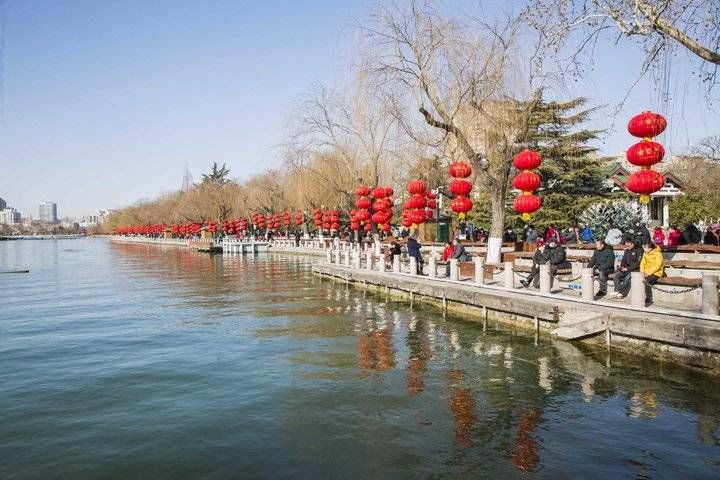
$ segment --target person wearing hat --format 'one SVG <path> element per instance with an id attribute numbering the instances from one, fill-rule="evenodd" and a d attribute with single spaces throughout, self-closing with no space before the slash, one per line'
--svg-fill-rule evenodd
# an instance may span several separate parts
<path id="1" fill-rule="evenodd" d="M 422 246 L 417 240 L 417 233 L 412 233 L 408 238 L 406 243 L 406 247 L 408 256 L 416 259 L 417 269 L 417 273 L 422 276 L 423 272 L 423 259 L 420 251 Z"/>
<path id="2" fill-rule="evenodd" d="M 539 266 L 547 264 L 549 260 L 546 250 L 545 243 L 542 239 L 537 239 L 536 244 L 537 248 L 533 257 L 533 265 L 529 276 L 525 279 L 519 282 L 526 288 L 532 283 L 535 288 L 539 288 Z"/>
<path id="3" fill-rule="evenodd" d="M 712 223 L 708 228 L 705 235 L 704 240 L 704 244 L 709 245 L 716 246 L 720 246 L 720 224 L 716 223 Z"/>

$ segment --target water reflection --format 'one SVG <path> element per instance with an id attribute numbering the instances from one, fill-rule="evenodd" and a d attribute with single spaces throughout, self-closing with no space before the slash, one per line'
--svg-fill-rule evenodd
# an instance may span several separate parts
<path id="1" fill-rule="evenodd" d="M 465 323 L 449 315 L 446 321 L 435 309 L 384 300 L 384 294 L 376 296 L 311 276 L 311 260 L 279 255 L 252 257 L 233 256 L 213 257 L 180 249 L 148 250 L 136 245 L 114 245 L 114 249 L 124 261 L 121 270 L 127 275 L 138 275 L 169 283 L 187 304 L 229 315 L 245 310 L 265 320 L 252 327 L 254 338 L 276 340 L 279 350 L 268 361 L 288 361 L 292 384 L 299 382 L 300 393 L 292 399 L 297 429 L 309 429 L 302 419 L 310 414 L 313 430 L 322 425 L 340 430 L 353 429 L 353 442 L 380 442 L 390 455 L 412 455 L 420 477 L 442 465 L 448 477 L 481 470 L 496 477 L 538 475 L 548 478 L 585 477 L 671 476 L 670 471 L 686 478 L 710 477 L 720 474 L 718 435 L 720 392 L 715 378 L 654 361 L 612 352 L 611 365 L 606 350 L 517 334 L 502 328 L 489 328 L 484 333 L 478 324 Z M 691 464 L 678 465 L 678 458 L 696 458 Z M 334 417 L 338 402 L 344 409 Z M 365 440 L 357 431 L 368 432 Z"/>

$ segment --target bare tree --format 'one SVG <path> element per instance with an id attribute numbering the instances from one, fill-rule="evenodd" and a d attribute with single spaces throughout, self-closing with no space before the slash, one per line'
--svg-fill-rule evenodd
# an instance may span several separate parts
<path id="1" fill-rule="evenodd" d="M 566 44 L 574 46 L 570 53 L 571 68 L 577 73 L 581 73 L 592 63 L 592 52 L 603 32 L 616 34 L 616 41 L 622 38 L 635 39 L 646 52 L 646 61 L 641 70 L 642 74 L 664 54 L 677 47 L 688 52 L 699 61 L 700 74 L 710 90 L 715 84 L 720 63 L 720 3 L 714 0 L 531 0 L 526 16 L 530 24 L 539 29 L 545 46 L 560 53 Z M 579 60 L 583 51 L 590 54 L 587 59 Z"/>
<path id="2" fill-rule="evenodd" d="M 532 71 L 525 70 L 519 63 L 531 60 L 517 49 L 522 23 L 519 17 L 510 15 L 491 24 L 478 17 L 469 17 L 465 23 L 442 15 L 428 4 L 411 1 L 406 8 L 394 5 L 380 11 L 364 29 L 370 37 L 376 60 L 369 66 L 379 85 L 392 90 L 396 96 L 394 103 L 416 109 L 425 124 L 440 133 L 450 154 L 464 157 L 473 164 L 481 185 L 489 192 L 492 202 L 492 215 L 487 257 L 489 263 L 499 263 L 502 234 L 504 228 L 506 195 L 514 155 L 525 147 L 530 129 L 530 118 L 542 95 Z"/>
<path id="3" fill-rule="evenodd" d="M 714 135 L 716 136 L 707 137 L 700 140 L 691 150 L 691 155 L 699 157 L 702 159 L 712 162 L 716 164 L 720 164 L 720 135 Z"/>

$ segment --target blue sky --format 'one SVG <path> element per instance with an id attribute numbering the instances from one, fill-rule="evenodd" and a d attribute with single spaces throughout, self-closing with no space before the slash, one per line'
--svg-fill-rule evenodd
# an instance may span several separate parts
<path id="1" fill-rule="evenodd" d="M 0 124 L 0 196 L 26 215 L 37 216 L 37 205 L 43 201 L 57 201 L 60 215 L 83 215 L 104 208 L 115 208 L 179 188 L 186 162 L 196 180 L 212 161 L 227 162 L 234 177 L 243 178 L 277 164 L 278 146 L 283 140 L 288 117 L 301 96 L 315 81 L 330 84 L 342 82 L 352 57 L 355 19 L 362 18 L 374 5 L 368 1 L 214 1 L 6 0 L 2 11 L 4 30 Z M 608 138 L 598 145 L 604 153 L 617 154 L 633 142 L 623 128 L 628 117 L 642 109 L 664 107 L 669 110 L 671 129 L 664 143 L 677 151 L 698 137 L 719 133 L 720 117 L 708 110 L 698 87 L 686 82 L 687 62 L 681 57 L 675 60 L 673 84 L 677 94 L 670 103 L 659 104 L 644 82 L 633 92 Z M 600 50 L 597 70 L 565 92 L 568 97 L 585 95 L 597 104 L 617 104 L 634 78 L 642 58 L 640 53 L 625 45 Z M 593 121 L 593 127 L 608 128 L 612 122 L 606 111 Z M 454 1 L 453 9 L 465 2 Z"/>

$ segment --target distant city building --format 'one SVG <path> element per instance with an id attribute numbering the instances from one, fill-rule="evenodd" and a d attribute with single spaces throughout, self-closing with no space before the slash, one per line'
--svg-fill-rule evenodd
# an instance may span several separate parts
<path id="1" fill-rule="evenodd" d="M 7 204 L 5 200 L 1 198 L 0 199 L 0 211 L 5 209 L 6 207 L 7 209 Z"/>
<path id="2" fill-rule="evenodd" d="M 52 202 L 44 202 L 39 205 L 39 220 L 46 222 L 52 223 L 56 223 L 58 221 L 57 212 L 57 205 Z"/>
<path id="3" fill-rule="evenodd" d="M 13 208 L 3 208 L 0 212 L 0 224 L 11 225 L 15 225 L 21 223 L 21 217 L 20 212 Z"/>

